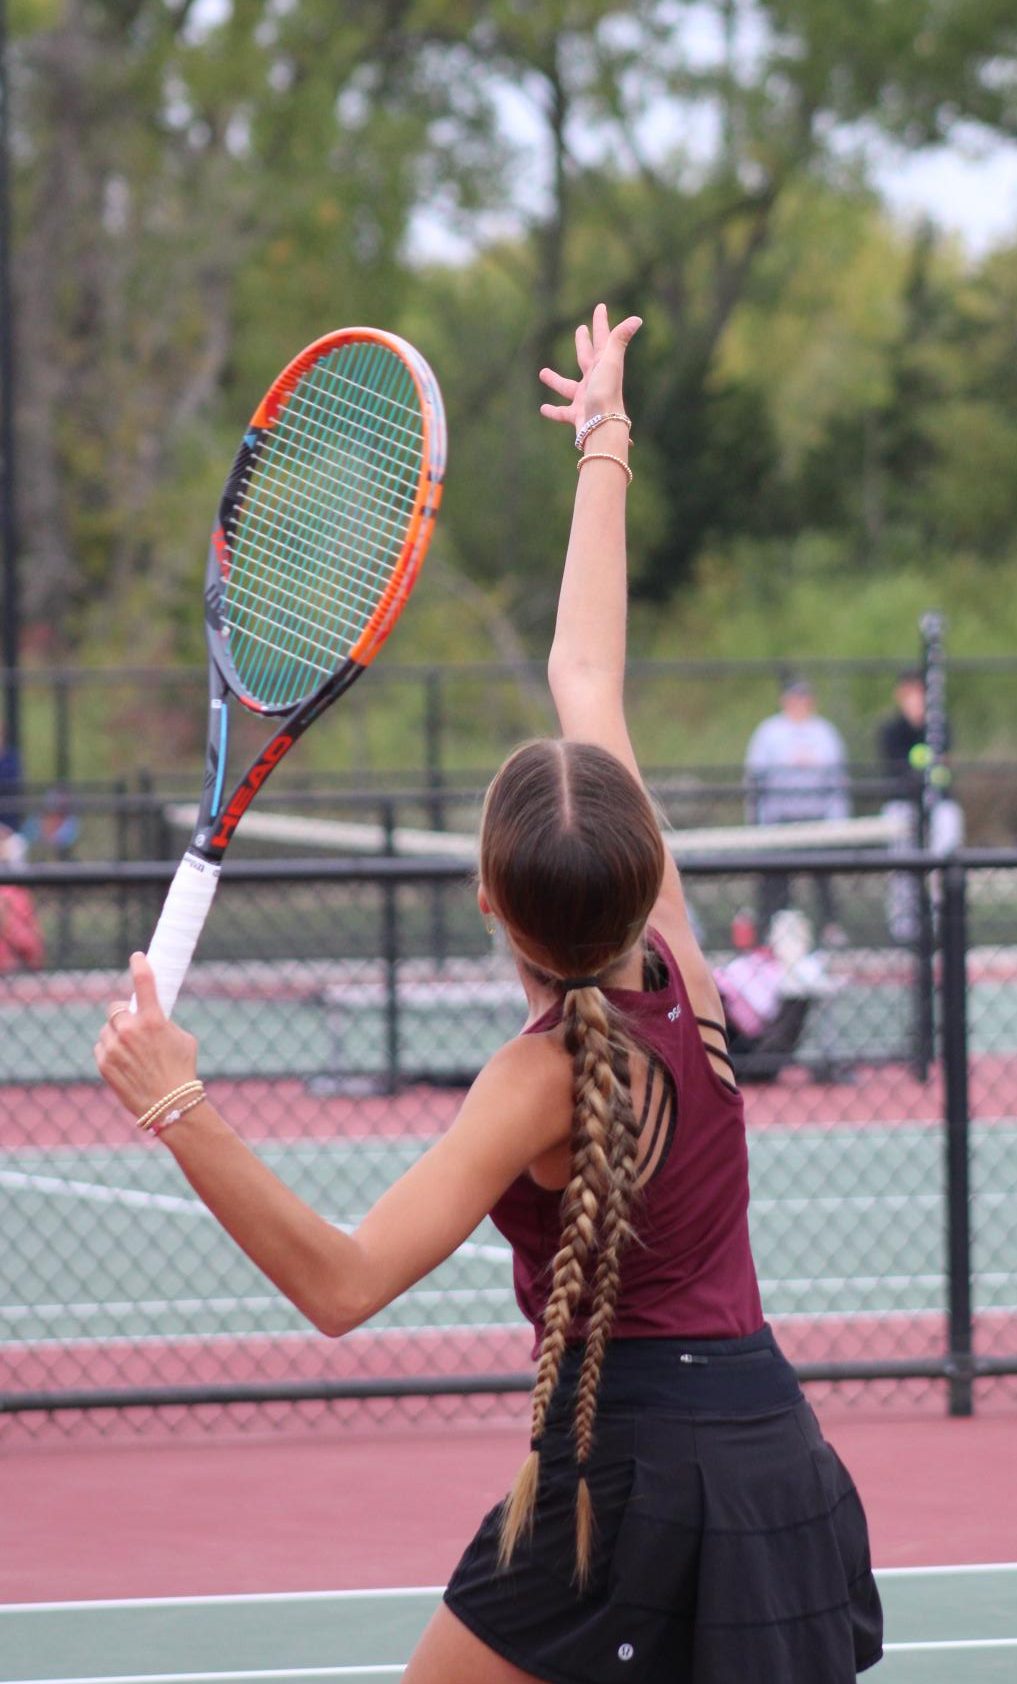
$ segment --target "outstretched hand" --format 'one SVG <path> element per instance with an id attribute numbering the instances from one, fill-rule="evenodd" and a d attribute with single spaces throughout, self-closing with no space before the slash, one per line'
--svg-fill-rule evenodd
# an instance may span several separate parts
<path id="1" fill-rule="evenodd" d="M 107 1014 L 107 1022 L 94 1049 L 97 1066 L 105 1082 L 130 1112 L 139 1117 L 169 1092 L 195 1077 L 197 1046 L 195 1038 L 167 1019 L 159 1003 L 154 973 L 145 955 L 135 952 L 130 961 L 136 1009 L 127 1000 L 112 1001 Z"/>
<path id="2" fill-rule="evenodd" d="M 580 375 L 578 379 L 568 377 L 546 367 L 540 370 L 539 379 L 566 401 L 562 404 L 542 403 L 540 413 L 548 419 L 566 423 L 577 429 L 594 414 L 623 411 L 622 385 L 625 351 L 643 322 L 638 316 L 626 317 L 611 330 L 606 306 L 601 303 L 594 310 L 591 326 L 581 325 L 575 334 L 576 352 Z"/>

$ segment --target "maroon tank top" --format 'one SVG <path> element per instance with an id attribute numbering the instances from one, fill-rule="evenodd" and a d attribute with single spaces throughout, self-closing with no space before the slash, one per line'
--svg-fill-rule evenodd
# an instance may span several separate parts
<path id="1" fill-rule="evenodd" d="M 606 989 L 608 997 L 630 1023 L 634 1037 L 670 1077 L 669 1101 L 657 1119 L 657 1129 L 669 1129 L 669 1139 L 652 1138 L 644 1158 L 656 1164 L 638 1196 L 632 1215 L 635 1236 L 623 1252 L 613 1338 L 636 1337 L 728 1338 L 745 1336 L 761 1328 L 763 1315 L 748 1231 L 748 1159 L 743 1104 L 740 1094 L 720 1078 L 709 1061 L 678 964 L 658 932 L 649 931 L 649 942 L 666 966 L 666 984 L 652 991 Z M 561 1191 L 542 1189 L 525 1173 L 509 1187 L 491 1211 L 492 1220 L 512 1247 L 516 1298 L 540 1342 L 554 1256 L 561 1237 Z M 527 1029 L 526 1034 L 548 1031 L 561 1020 L 560 1004 Z M 584 1326 L 581 1312 L 571 1337 L 583 1338 Z"/>

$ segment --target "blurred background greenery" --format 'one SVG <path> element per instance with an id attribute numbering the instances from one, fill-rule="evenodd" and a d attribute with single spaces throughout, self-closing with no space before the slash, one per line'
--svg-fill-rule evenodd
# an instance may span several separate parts
<path id="1" fill-rule="evenodd" d="M 452 441 L 447 497 L 423 584 L 384 664 L 500 660 L 518 675 L 511 729 L 544 728 L 542 679 L 526 662 L 546 652 L 575 476 L 570 438 L 539 421 L 539 366 L 571 366 L 571 330 L 598 298 L 646 317 L 630 368 L 636 476 L 631 499 L 634 655 L 644 658 L 766 661 L 913 656 L 922 609 L 946 612 L 951 657 L 1008 655 L 1017 643 L 1017 227 L 972 249 L 934 217 L 905 217 L 894 205 L 892 174 L 918 156 L 1017 139 L 1017 28 L 1010 0 L 842 0 L 540 0 L 8 0 L 21 571 L 26 663 L 164 669 L 202 661 L 201 588 L 208 529 L 239 427 L 277 367 L 318 333 L 354 321 L 389 326 L 416 341 L 440 374 Z M 725 681 L 683 691 L 679 673 L 646 714 L 654 761 L 734 762 L 774 691 Z M 967 752 L 1000 757 L 1012 752 L 1013 672 L 981 687 L 965 721 Z M 52 726 L 27 692 L 26 773 Z M 407 716 L 373 696 L 391 764 Z M 94 691 L 95 733 L 124 726 Z M 871 715 L 888 700 L 885 677 L 854 706 Z M 312 752 L 336 753 L 340 722 Z"/>

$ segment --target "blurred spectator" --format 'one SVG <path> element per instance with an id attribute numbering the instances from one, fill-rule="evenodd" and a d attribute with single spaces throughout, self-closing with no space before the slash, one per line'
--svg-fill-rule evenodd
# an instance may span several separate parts
<path id="1" fill-rule="evenodd" d="M 925 844 L 933 853 L 945 855 L 962 845 L 964 838 L 964 814 L 958 803 L 947 794 L 950 781 L 949 768 L 941 763 L 934 768 L 926 736 L 926 693 L 922 670 L 913 668 L 900 672 L 894 690 L 895 711 L 879 725 L 877 743 L 882 773 L 894 787 L 894 797 L 884 805 L 884 814 L 895 822 L 896 834 L 892 845 L 898 852 L 919 845 L 921 805 L 926 778 L 932 772 L 934 782 L 927 817 Z M 887 893 L 887 922 L 893 940 L 911 946 L 918 940 L 920 929 L 919 879 L 899 871 L 890 876 Z M 950 738 L 947 726 L 945 748 L 950 748 Z"/>
<path id="2" fill-rule="evenodd" d="M 31 893 L 20 885 L 0 884 L 0 973 L 8 973 L 23 968 L 38 969 L 43 962 L 44 945 Z M 10 827 L 0 826 L 0 865 L 5 869 L 20 867 L 24 863 L 25 851 L 23 840 Z"/>
<path id="3" fill-rule="evenodd" d="M 812 685 L 803 677 L 791 677 L 783 684 L 779 712 L 762 721 L 749 740 L 745 761 L 750 817 L 758 825 L 847 818 L 850 810 L 845 745 L 837 729 L 818 713 Z M 765 942 L 773 915 L 788 906 L 791 894 L 791 874 L 773 874 L 760 880 L 758 920 L 761 940 Z M 814 881 L 823 945 L 844 945 L 845 937 L 838 920 L 830 878 L 816 873 Z"/>
<path id="4" fill-rule="evenodd" d="M 8 745 L 4 739 L 0 738 L 0 826 L 15 832 L 21 829 L 21 815 L 18 799 L 21 787 L 21 771 L 20 758 L 16 749 Z"/>
<path id="5" fill-rule="evenodd" d="M 814 950 L 811 923 L 802 913 L 789 909 L 776 913 L 770 923 L 767 944 L 743 952 L 713 971 L 723 1004 L 732 1055 L 764 1055 L 759 1073 L 773 1076 L 798 1047 L 813 1003 L 833 991 L 824 956 Z"/>

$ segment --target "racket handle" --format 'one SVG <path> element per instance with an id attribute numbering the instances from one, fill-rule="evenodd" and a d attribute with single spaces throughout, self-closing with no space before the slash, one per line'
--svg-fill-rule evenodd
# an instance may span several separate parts
<path id="1" fill-rule="evenodd" d="M 147 955 L 154 972 L 160 1004 L 167 1017 L 171 1015 L 216 891 L 220 868 L 189 851 L 184 855 L 168 891 Z"/>

